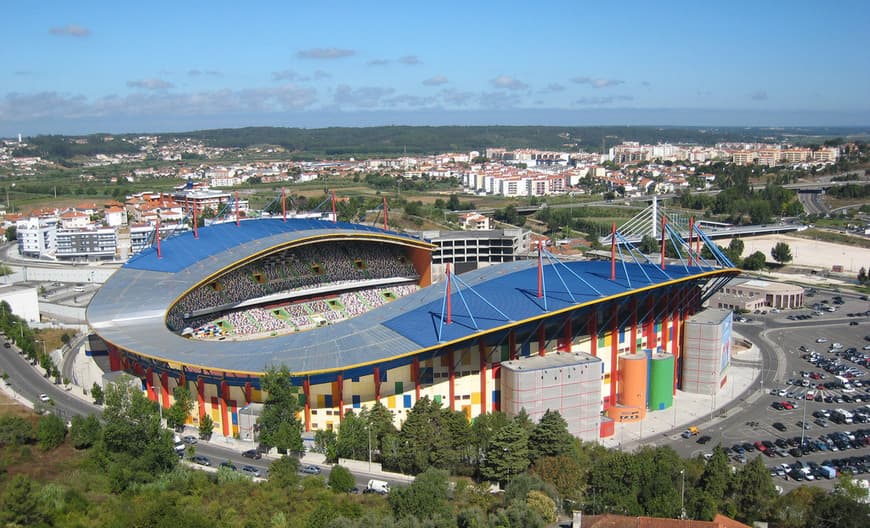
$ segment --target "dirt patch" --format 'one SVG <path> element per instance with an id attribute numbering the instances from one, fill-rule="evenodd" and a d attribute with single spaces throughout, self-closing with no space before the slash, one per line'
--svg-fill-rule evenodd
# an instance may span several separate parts
<path id="1" fill-rule="evenodd" d="M 35 443 L 23 446 L 3 446 L 0 452 L 7 475 L 25 474 L 42 482 L 54 481 L 60 479 L 72 469 L 85 454 L 76 450 L 70 445 L 68 439 L 63 445 L 53 450 L 45 452 Z M 4 393 L 0 391 L 0 416 L 20 416 L 31 422 L 35 431 L 39 417 L 28 408 L 14 400 Z"/>
<path id="2" fill-rule="evenodd" d="M 37 331 L 37 339 L 44 340 L 45 342 L 46 351 L 50 352 L 63 346 L 62 335 L 67 334 L 72 338 L 75 333 L 73 330 L 67 329 L 56 329 L 53 328 L 49 329 L 42 329 Z"/>

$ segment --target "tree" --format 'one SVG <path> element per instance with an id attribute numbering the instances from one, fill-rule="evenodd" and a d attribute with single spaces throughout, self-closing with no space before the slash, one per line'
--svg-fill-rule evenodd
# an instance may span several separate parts
<path id="1" fill-rule="evenodd" d="M 315 448 L 317 452 L 325 455 L 328 463 L 334 463 L 338 460 L 337 451 L 337 436 L 334 430 L 325 430 L 321 429 L 315 432 Z"/>
<path id="2" fill-rule="evenodd" d="M 258 420 L 260 427 L 260 441 L 265 445 L 277 448 L 281 451 L 302 451 L 303 447 L 301 435 L 302 425 L 297 416 L 300 407 L 297 388 L 293 386 L 289 371 L 284 364 L 278 368 L 272 367 L 267 371 L 262 380 L 262 385 L 268 396 L 264 404 L 262 413 Z"/>
<path id="3" fill-rule="evenodd" d="M 451 518 L 451 510 L 449 500 L 448 475 L 446 471 L 430 468 L 418 475 L 409 487 L 392 489 L 389 498 L 389 503 L 396 518 L 401 519 L 412 516 L 418 519 Z"/>
<path id="4" fill-rule="evenodd" d="M 545 494 L 539 491 L 533 490 L 528 493 L 526 500 L 528 508 L 542 518 L 547 524 L 555 522 L 557 518 L 555 504 L 553 500 Z"/>
<path id="5" fill-rule="evenodd" d="M 187 387 L 179 386 L 174 389 L 174 403 L 166 410 L 165 415 L 168 427 L 176 429 L 183 427 L 194 407 L 194 401 L 190 391 Z"/>
<path id="6" fill-rule="evenodd" d="M 96 382 L 95 381 L 91 388 L 91 395 L 94 401 L 97 405 L 101 405 L 103 403 L 104 395 L 103 389 L 101 385 Z"/>
<path id="7" fill-rule="evenodd" d="M 299 463 L 298 459 L 291 457 L 285 455 L 270 464 L 269 469 L 269 484 L 282 489 L 287 489 L 297 484 L 300 479 L 298 472 L 299 467 Z"/>
<path id="8" fill-rule="evenodd" d="M 728 247 L 726 251 L 727 256 L 732 262 L 736 264 L 739 262 L 745 247 L 744 242 L 740 238 L 734 237 L 730 242 Z"/>
<path id="9" fill-rule="evenodd" d="M 157 409 L 138 387 L 126 380 L 120 380 L 106 385 L 101 449 L 105 455 L 118 462 L 115 467 L 114 490 L 121 491 L 138 479 L 151 480 L 153 474 L 173 468 L 177 464 L 178 458 L 173 445 L 172 434 L 161 427 Z"/>
<path id="10" fill-rule="evenodd" d="M 362 417 L 358 416 L 349 410 L 345 415 L 341 423 L 336 444 L 336 453 L 338 458 L 347 458 L 357 460 L 368 460 L 368 425 Z"/>
<path id="11" fill-rule="evenodd" d="M 541 418 L 539 422 L 533 429 L 529 438 L 529 448 L 532 461 L 545 456 L 551 457 L 566 454 L 571 448 L 574 442 L 574 438 L 568 431 L 567 424 L 558 411 L 553 411 L 548 409 Z"/>
<path id="12" fill-rule="evenodd" d="M 642 253 L 647 255 L 660 252 L 660 246 L 654 238 L 650 234 L 645 234 L 641 240 L 640 244 L 638 248 Z"/>
<path id="13" fill-rule="evenodd" d="M 580 465 L 574 457 L 563 455 L 550 457 L 540 457 L 534 463 L 534 473 L 543 481 L 553 486 L 562 498 L 577 501 L 581 499 L 586 482 L 586 469 Z"/>
<path id="14" fill-rule="evenodd" d="M 96 415 L 89 415 L 85 417 L 77 415 L 71 419 L 70 437 L 72 441 L 73 445 L 76 449 L 84 449 L 89 448 L 96 444 L 100 437 L 102 427 L 99 420 Z"/>
<path id="15" fill-rule="evenodd" d="M 771 249 L 771 255 L 774 260 L 781 264 L 785 264 L 792 261 L 792 255 L 789 247 L 787 243 L 783 242 L 779 242 Z"/>
<path id="16" fill-rule="evenodd" d="M 6 228 L 6 238 L 8 241 L 12 241 L 17 240 L 17 226 L 13 224 Z"/>
<path id="17" fill-rule="evenodd" d="M 350 492 L 355 486 L 355 479 L 350 470 L 343 466 L 339 465 L 334 465 L 331 471 L 328 482 L 330 489 L 336 492 L 343 493 Z"/>
<path id="18" fill-rule="evenodd" d="M 204 413 L 200 418 L 198 431 L 200 438 L 206 439 L 210 439 L 214 429 L 214 422 L 210 415 Z"/>
<path id="19" fill-rule="evenodd" d="M 48 414 L 41 417 L 37 425 L 36 434 L 37 441 L 42 449 L 46 451 L 60 446 L 64 440 L 67 432 L 65 423 L 61 418 L 54 414 Z"/>
<path id="20" fill-rule="evenodd" d="M 772 511 L 774 502 L 778 496 L 769 472 L 760 457 L 755 457 L 747 464 L 740 468 L 735 477 L 735 490 L 734 497 L 739 519 L 749 524 L 767 519 Z"/>
<path id="21" fill-rule="evenodd" d="M 857 276 L 857 279 L 859 283 L 864 284 L 868 279 L 867 271 L 865 267 L 861 267 Z"/>
<path id="22" fill-rule="evenodd" d="M 766 258 L 764 254 L 760 251 L 756 251 L 750 255 L 743 261 L 742 265 L 743 269 L 750 270 L 759 270 L 764 269 L 766 262 Z"/>
<path id="23" fill-rule="evenodd" d="M 22 417 L 7 415 L 0 417 L 0 445 L 23 445 L 27 443 L 31 440 L 33 432 L 31 423 Z"/>
<path id="24" fill-rule="evenodd" d="M 35 483 L 31 478 L 23 474 L 19 474 L 6 484 L 0 499 L 1 506 L 0 511 L 0 523 L 4 526 L 33 526 L 40 525 L 43 521 L 45 516 L 40 505 Z"/>
<path id="25" fill-rule="evenodd" d="M 512 421 L 498 431 L 493 438 L 486 452 L 484 461 L 480 469 L 484 478 L 501 483 L 509 482 L 512 478 L 525 471 L 529 464 L 528 435 L 525 429 L 516 421 Z"/>

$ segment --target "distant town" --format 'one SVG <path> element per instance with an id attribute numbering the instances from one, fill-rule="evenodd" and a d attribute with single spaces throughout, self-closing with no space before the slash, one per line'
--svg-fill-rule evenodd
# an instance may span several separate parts
<path id="1" fill-rule="evenodd" d="M 246 149 L 207 146 L 203 141 L 181 138 L 163 139 L 155 134 L 132 137 L 102 136 L 103 143 L 122 142 L 124 153 L 96 154 L 78 159 L 80 183 L 139 184 L 162 180 L 180 180 L 171 191 L 141 191 L 110 199 L 85 199 L 73 206 L 45 206 L 28 210 L 10 206 L 8 186 L 2 215 L 5 229 L 14 226 L 20 254 L 31 257 L 73 261 L 124 261 L 152 243 L 159 222 L 162 235 L 192 228 L 193 218 L 198 214 L 202 224 L 270 214 L 252 207 L 247 199 L 236 194 L 237 189 L 257 183 L 291 187 L 308 182 L 351 179 L 375 173 L 403 181 L 442 181 L 463 195 L 539 199 L 555 196 L 601 195 L 613 199 L 709 190 L 717 186 L 713 164 L 749 165 L 818 174 L 834 166 L 844 153 L 858 148 L 853 144 L 807 147 L 781 143 L 720 143 L 710 146 L 623 142 L 610 147 L 604 152 L 565 152 L 546 150 L 493 148 L 477 151 L 385 158 L 291 161 L 281 147 L 250 147 Z M 30 147 L 22 137 L 4 141 L 0 147 L 0 170 L 11 176 L 32 177 L 57 167 L 57 163 L 38 156 L 20 156 Z M 464 229 L 490 229 L 489 217 L 470 212 L 461 218 Z M 105 176 L 104 167 L 131 167 L 121 173 Z M 94 138 L 67 138 L 74 145 L 86 144 Z"/>

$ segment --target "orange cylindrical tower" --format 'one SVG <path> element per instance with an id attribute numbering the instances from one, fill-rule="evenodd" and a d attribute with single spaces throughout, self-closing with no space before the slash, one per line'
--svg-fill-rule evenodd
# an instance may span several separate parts
<path id="1" fill-rule="evenodd" d="M 621 373 L 621 377 L 619 391 L 619 403 L 625 406 L 643 409 L 647 408 L 648 358 L 646 354 L 639 353 L 637 354 L 624 354 L 619 357 L 619 368 Z"/>

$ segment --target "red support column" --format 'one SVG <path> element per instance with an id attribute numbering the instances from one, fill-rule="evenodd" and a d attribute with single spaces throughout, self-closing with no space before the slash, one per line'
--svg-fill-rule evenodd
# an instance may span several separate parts
<path id="1" fill-rule="evenodd" d="M 193 222 L 194 238 L 198 240 L 198 228 L 196 210 L 196 204 L 194 204 L 193 207 Z"/>
<path id="2" fill-rule="evenodd" d="M 487 405 L 487 384 L 486 380 L 487 372 L 487 348 L 482 338 L 478 340 L 478 349 L 480 365 L 480 414 L 486 413 Z"/>
<path id="3" fill-rule="evenodd" d="M 386 197 L 383 197 L 383 211 L 384 215 L 383 222 L 383 228 L 385 231 L 388 230 L 388 221 L 387 217 L 388 213 L 387 206 L 387 202 Z"/>
<path id="4" fill-rule="evenodd" d="M 612 224 L 611 247 L 611 275 L 610 280 L 615 280 L 616 276 L 616 265 L 615 261 L 616 255 L 616 227 L 615 223 Z"/>
<path id="5" fill-rule="evenodd" d="M 161 375 L 161 395 L 162 405 L 165 409 L 170 407 L 169 396 L 169 377 L 167 372 L 163 372 Z"/>
<path id="6" fill-rule="evenodd" d="M 678 366 L 681 354 L 680 338 L 681 336 L 681 316 L 682 290 L 680 289 L 675 293 L 673 317 L 673 342 L 674 366 L 674 383 L 673 394 L 676 394 L 676 391 L 679 385 L 680 374 Z"/>
<path id="7" fill-rule="evenodd" d="M 695 217 L 690 215 L 689 220 L 689 266 L 694 266 L 695 264 L 694 246 L 691 244 L 694 242 L 695 232 Z M 697 256 L 700 258 L 700 255 Z"/>
<path id="8" fill-rule="evenodd" d="M 117 348 L 113 346 L 108 347 L 110 366 L 110 371 L 117 371 L 121 370 L 122 366 L 121 355 Z"/>
<path id="9" fill-rule="evenodd" d="M 538 292 L 537 297 L 542 299 L 543 295 L 543 281 L 542 258 L 542 241 L 538 240 Z"/>
<path id="10" fill-rule="evenodd" d="M 246 404 L 250 404 L 252 401 L 252 385 L 250 382 L 246 382 L 244 388 L 244 392 Z"/>
<path id="11" fill-rule="evenodd" d="M 546 356 L 546 331 L 545 326 L 543 322 L 540 322 L 538 329 L 538 356 Z"/>
<path id="12" fill-rule="evenodd" d="M 631 301 L 631 318 L 630 322 L 631 326 L 630 333 L 630 353 L 634 354 L 637 353 L 637 298 L 633 297 Z"/>
<path id="13" fill-rule="evenodd" d="M 157 397 L 153 389 L 153 371 L 150 367 L 146 371 L 145 379 L 146 383 L 146 392 L 148 399 L 154 402 L 157 402 Z"/>
<path id="14" fill-rule="evenodd" d="M 598 338 L 597 319 L 597 309 L 592 311 L 588 320 L 588 330 L 590 337 L 590 344 L 591 354 L 597 357 Z"/>
<path id="15" fill-rule="evenodd" d="M 419 359 L 415 357 L 412 364 L 412 376 L 414 380 L 415 386 L 415 402 L 420 399 L 420 364 Z"/>
<path id="16" fill-rule="evenodd" d="M 225 381 L 221 381 L 219 386 L 220 388 L 220 396 L 219 401 L 221 418 L 222 432 L 225 437 L 230 436 L 230 419 L 228 413 L 229 391 L 229 384 Z"/>
<path id="17" fill-rule="evenodd" d="M 451 276 L 450 263 L 448 262 L 446 266 L 447 285 L 446 286 L 446 296 L 447 324 L 452 324 L 451 295 Z"/>
<path id="18" fill-rule="evenodd" d="M 305 423 L 305 431 L 310 433 L 311 429 L 311 405 L 310 382 L 308 378 L 303 379 L 303 392 L 305 399 L 304 411 Z"/>
<path id="19" fill-rule="evenodd" d="M 373 378 L 375 390 L 375 400 L 380 402 L 380 389 L 381 385 L 380 372 L 380 367 L 373 367 Z"/>
<path id="20" fill-rule="evenodd" d="M 197 398 L 199 413 L 199 417 L 201 420 L 205 413 L 204 381 L 201 377 L 197 379 Z"/>
<path id="21" fill-rule="evenodd" d="M 672 354 L 672 348 L 669 344 L 670 331 L 669 330 L 669 314 L 671 309 L 670 302 L 670 294 L 665 292 L 663 301 L 662 318 L 662 348 L 666 353 L 671 352 Z"/>
<path id="22" fill-rule="evenodd" d="M 451 411 L 455 410 L 454 401 L 455 403 L 455 380 L 454 357 L 454 352 L 451 348 L 448 352 L 448 385 L 449 389 L 448 393 L 450 402 L 449 403 L 449 408 Z"/>
<path id="23" fill-rule="evenodd" d="M 517 358 L 516 343 L 516 335 L 514 330 L 510 330 L 508 335 L 508 339 L 509 355 L 510 360 L 513 360 Z"/>
<path id="24" fill-rule="evenodd" d="M 667 221 L 665 216 L 662 216 L 661 225 L 661 269 L 664 270 L 665 268 L 666 240 L 666 227 Z"/>
<path id="25" fill-rule="evenodd" d="M 344 415 L 343 402 L 343 377 L 340 373 L 337 377 L 337 396 L 339 411 L 339 416 L 342 420 Z"/>
<path id="26" fill-rule="evenodd" d="M 611 363 L 610 367 L 611 373 L 610 396 L 610 402 L 609 406 L 616 406 L 616 397 L 618 374 L 617 366 L 618 346 L 619 331 L 618 324 L 619 309 L 618 306 L 613 306 L 613 317 L 611 323 Z"/>
<path id="27" fill-rule="evenodd" d="M 235 195 L 235 200 L 234 202 L 235 206 L 236 226 L 238 227 L 240 224 L 240 218 L 238 192 L 236 192 Z"/>
<path id="28" fill-rule="evenodd" d="M 557 346 L 557 350 L 561 352 L 570 352 L 573 338 L 573 327 L 572 318 L 568 317 L 565 322 L 564 326 L 563 335 L 558 341 Z"/>
<path id="29" fill-rule="evenodd" d="M 157 254 L 158 258 L 162 258 L 161 246 L 160 235 L 160 220 L 159 215 L 156 220 L 156 231 L 155 236 L 156 242 Z"/>
<path id="30" fill-rule="evenodd" d="M 647 348 L 655 350 L 656 346 L 655 321 L 656 317 L 655 312 L 655 304 L 652 297 L 648 297 L 647 307 L 645 339 Z"/>

